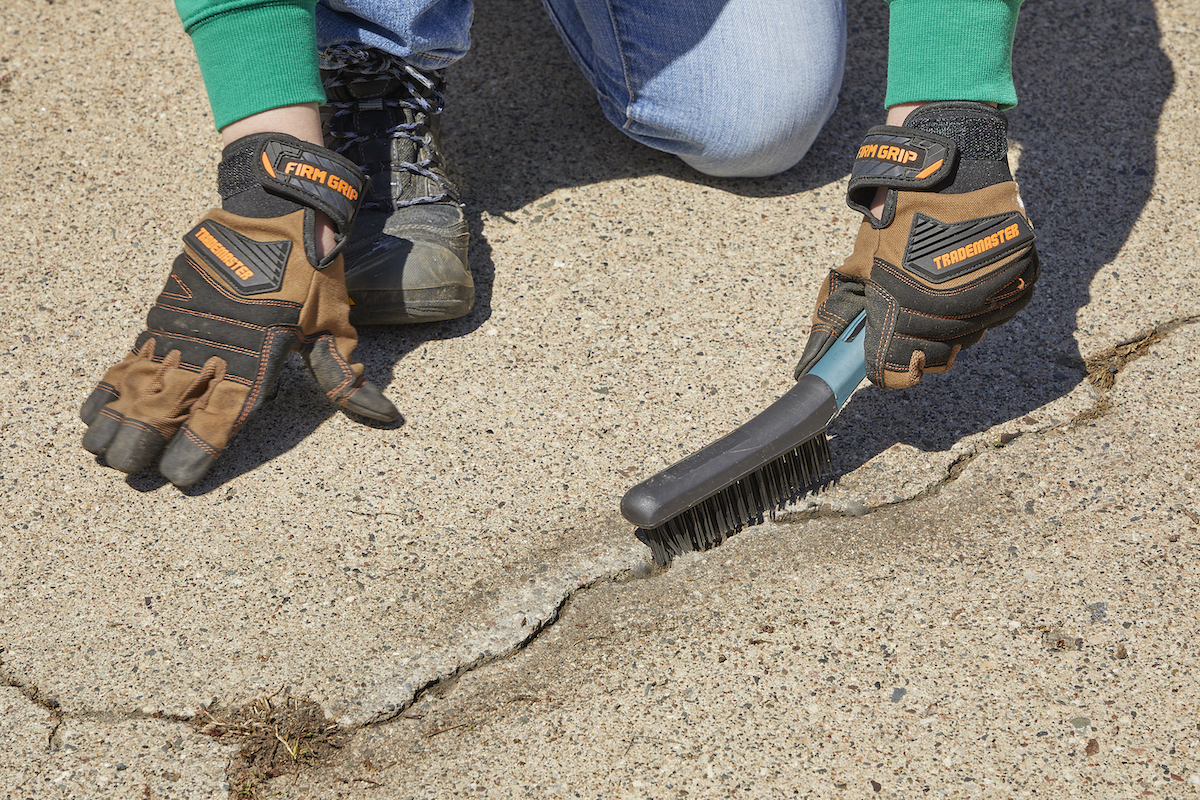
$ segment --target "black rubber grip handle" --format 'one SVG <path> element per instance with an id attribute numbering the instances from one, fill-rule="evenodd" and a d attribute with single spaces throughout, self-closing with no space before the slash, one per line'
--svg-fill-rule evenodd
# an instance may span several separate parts
<path id="1" fill-rule="evenodd" d="M 834 392 L 826 382 L 815 375 L 806 374 L 791 389 L 762 412 L 726 436 L 630 489 L 621 500 L 621 512 L 627 521 L 642 528 L 655 528 L 814 437 L 822 434 L 839 409 Z"/>

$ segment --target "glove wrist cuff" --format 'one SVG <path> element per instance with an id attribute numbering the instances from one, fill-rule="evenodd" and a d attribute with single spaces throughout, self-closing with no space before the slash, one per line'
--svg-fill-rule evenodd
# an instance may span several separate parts
<path id="1" fill-rule="evenodd" d="M 1007 120 L 1004 114 L 986 103 L 968 102 L 937 102 L 923 105 L 914 110 L 901 126 L 882 125 L 871 128 L 857 153 L 848 187 L 847 205 L 870 218 L 875 228 L 889 225 L 895 205 L 895 191 L 933 191 L 946 194 L 970 192 L 1012 179 L 1007 160 Z M 889 189 L 882 220 L 874 220 L 869 208 L 879 187 Z"/>
<path id="2" fill-rule="evenodd" d="M 224 209 L 244 217 L 263 218 L 281 216 L 302 207 L 321 211 L 329 217 L 340 235 L 349 232 L 362 201 L 365 176 L 351 160 L 335 152 L 282 133 L 248 135 L 225 147 L 218 169 L 218 188 Z"/>

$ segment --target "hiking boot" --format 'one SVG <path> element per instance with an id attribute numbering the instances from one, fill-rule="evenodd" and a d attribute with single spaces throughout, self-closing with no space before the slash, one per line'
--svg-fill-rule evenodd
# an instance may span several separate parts
<path id="1" fill-rule="evenodd" d="M 344 254 L 346 285 L 351 301 L 350 321 L 356 325 L 392 325 L 453 319 L 467 314 L 474 306 L 474 287 L 467 261 L 468 232 L 456 187 L 447 177 L 440 150 L 438 118 L 443 106 L 443 78 L 441 72 L 424 72 L 378 49 L 341 45 L 326 50 L 321 57 L 321 73 L 328 101 L 321 111 L 325 146 L 347 156 L 362 168 L 368 178 L 364 201 Z"/>

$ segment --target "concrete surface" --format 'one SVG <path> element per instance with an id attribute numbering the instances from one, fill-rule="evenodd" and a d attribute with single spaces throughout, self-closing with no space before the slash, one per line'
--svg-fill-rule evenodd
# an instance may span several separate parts
<path id="1" fill-rule="evenodd" d="M 855 223 L 842 201 L 850 149 L 881 114 L 887 11 L 870 0 L 849 3 L 851 64 L 838 111 L 802 165 L 768 181 L 710 181 L 612 131 L 533 0 L 479 3 L 473 53 L 453 71 L 446 143 L 467 196 L 480 307 L 463 321 L 404 329 L 363 328 L 359 356 L 407 419 L 396 429 L 364 427 L 332 411 L 298 364 L 201 485 L 182 493 L 149 473 L 123 478 L 81 450 L 77 405 L 138 332 L 184 229 L 212 202 L 217 146 L 192 53 L 170 6 L 19 0 L 6 6 L 0 33 L 0 117 L 9 172 L 0 224 L 0 378 L 2 526 L 0 530 L 0 797 L 184 797 L 228 794 L 238 740 L 201 734 L 210 717 L 280 692 L 318 702 L 351 736 L 338 755 L 288 771 L 259 788 L 283 797 L 554 796 L 1194 796 L 1200 788 L 1195 584 L 1198 576 L 1197 219 L 1195 136 L 1200 7 L 1181 0 L 1040 0 L 1023 11 L 1015 56 L 1020 106 L 1010 114 L 1018 178 L 1038 229 L 1045 276 L 1031 307 L 962 356 L 954 371 L 899 394 L 862 387 L 833 428 L 839 485 L 781 518 L 659 572 L 616 511 L 625 488 L 743 421 L 788 387 L 820 276 L 848 252 Z M 1153 331 L 1157 341 L 1114 354 L 1111 390 L 1086 381 L 1084 362 Z"/>

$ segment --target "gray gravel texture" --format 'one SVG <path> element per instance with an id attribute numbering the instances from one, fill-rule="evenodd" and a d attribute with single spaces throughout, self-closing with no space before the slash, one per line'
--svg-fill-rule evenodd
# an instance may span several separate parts
<path id="1" fill-rule="evenodd" d="M 101 719 L 78 716 L 65 716 L 30 701 L 28 696 L 15 686 L 0 687 L 0 714 L 5 722 L 0 728 L 0 797 L 8 798 L 78 798 L 101 797 L 130 798 L 209 798 L 227 790 L 224 771 L 233 747 L 218 745 L 212 738 L 196 734 L 176 723 L 157 719 L 132 717 Z"/>
<path id="2" fill-rule="evenodd" d="M 218 145 L 191 49 L 169 5 L 15 0 L 0 25 L 0 121 L 9 176 L 0 219 L 0 494 L 0 797 L 223 796 L 232 745 L 194 732 L 193 717 L 280 690 L 318 702 L 354 735 L 339 759 L 271 782 L 279 796 L 717 796 L 1019 796 L 1186 797 L 1200 790 L 1197 662 L 1198 453 L 1196 116 L 1200 7 L 1184 0 L 1040 0 L 1023 10 L 1014 60 L 1021 105 L 1010 113 L 1013 161 L 1039 235 L 1045 276 L 1030 307 L 962 356 L 954 370 L 902 393 L 862 387 L 831 429 L 839 484 L 714 551 L 657 571 L 616 510 L 624 489 L 742 422 L 788 388 L 820 277 L 849 252 L 856 223 L 842 201 L 851 149 L 882 115 L 887 9 L 873 0 L 849 2 L 851 60 L 839 109 L 801 166 L 766 181 L 711 180 L 625 139 L 605 121 L 536 1 L 479 3 L 473 53 L 453 70 L 444 130 L 452 165 L 466 193 L 479 307 L 463 321 L 401 329 L 363 328 L 358 356 L 406 417 L 402 427 L 366 427 L 331 409 L 298 362 L 202 484 L 181 492 L 148 472 L 124 478 L 81 450 L 77 406 L 135 337 L 185 229 L 213 202 Z M 1084 361 L 1156 329 L 1162 337 L 1099 389 L 1086 380 Z"/>

